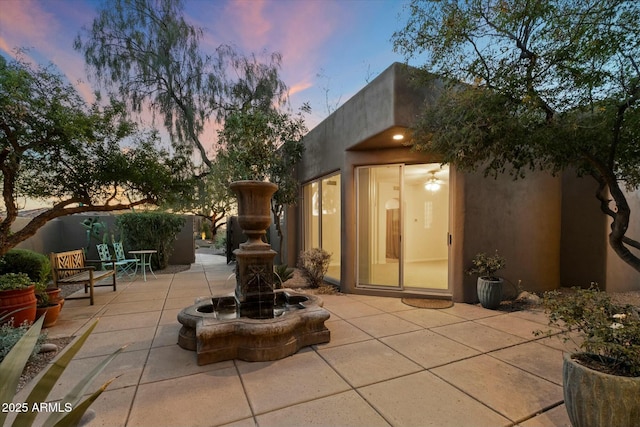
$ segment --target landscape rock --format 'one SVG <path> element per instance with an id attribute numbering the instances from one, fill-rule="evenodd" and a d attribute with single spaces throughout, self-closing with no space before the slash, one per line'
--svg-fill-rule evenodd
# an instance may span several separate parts
<path id="1" fill-rule="evenodd" d="M 44 343 L 40 348 L 40 353 L 54 352 L 58 350 L 58 346 L 56 344 L 50 343 Z"/>

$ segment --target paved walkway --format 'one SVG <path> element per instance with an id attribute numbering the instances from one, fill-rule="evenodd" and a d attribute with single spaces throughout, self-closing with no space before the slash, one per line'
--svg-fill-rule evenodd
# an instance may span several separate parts
<path id="1" fill-rule="evenodd" d="M 529 427 L 570 426 L 563 403 L 561 369 L 563 343 L 557 338 L 535 338 L 530 331 L 546 327 L 543 313 L 531 311 L 503 313 L 461 303 L 444 310 L 417 309 L 403 304 L 399 299 L 356 295 L 322 295 L 331 317 L 326 326 L 331 330 L 331 343 L 308 347 L 285 359 L 269 362 L 228 361 L 198 367 L 195 353 L 181 349 L 176 343 L 180 325 L 176 319 L 178 312 L 199 296 L 232 292 L 235 282 L 227 279 L 233 270 L 222 257 L 200 254 L 189 271 L 129 282 L 121 280 L 117 292 L 97 287 L 96 305 L 90 307 L 85 300 L 66 302 L 57 325 L 50 329 L 50 337 L 76 335 L 99 316 L 99 324 L 54 389 L 50 399 L 58 399 L 85 372 L 123 344 L 131 343 L 93 384 L 91 391 L 111 377 L 119 376 L 92 407 L 98 414 L 90 426 L 231 426 L 235 427 L 302 426 L 515 426 Z"/>

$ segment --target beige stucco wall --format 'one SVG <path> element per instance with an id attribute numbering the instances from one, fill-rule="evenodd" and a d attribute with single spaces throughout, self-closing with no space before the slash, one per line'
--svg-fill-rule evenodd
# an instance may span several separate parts
<path id="1" fill-rule="evenodd" d="M 463 261 L 455 266 L 454 300 L 468 302 L 476 300 L 476 278 L 464 274 L 474 256 L 480 252 L 491 254 L 497 251 L 506 258 L 506 268 L 498 273 L 505 279 L 505 291 L 514 293 L 519 281 L 523 289 L 531 291 L 543 291 L 557 288 L 560 282 L 561 204 L 562 200 L 561 179 L 542 172 L 529 173 L 525 179 L 515 180 L 507 175 L 501 175 L 497 179 L 484 177 L 481 172 L 465 174 L 459 173 L 455 196 L 459 203 L 452 233 L 455 242 L 462 246 L 458 255 Z"/>
<path id="2" fill-rule="evenodd" d="M 606 259 L 606 289 L 611 292 L 636 291 L 640 290 L 640 274 L 621 260 L 613 250 L 607 244 Z M 640 240 L 640 191 L 630 193 L 626 193 L 631 212 L 631 217 L 629 227 L 626 235 L 631 238 L 636 240 Z M 610 229 L 611 220 L 607 218 L 607 223 L 606 232 L 608 233 Z M 640 256 L 640 251 L 632 249 L 632 251 L 636 256 Z"/>
<path id="3" fill-rule="evenodd" d="M 606 236 L 606 218 L 600 209 L 599 202 L 595 196 L 598 183 L 591 177 L 578 178 L 573 170 L 567 170 L 563 175 L 562 226 L 561 259 L 561 285 L 567 287 L 577 286 L 582 287 L 587 287 L 594 281 L 604 286 L 606 282 L 607 241 Z"/>

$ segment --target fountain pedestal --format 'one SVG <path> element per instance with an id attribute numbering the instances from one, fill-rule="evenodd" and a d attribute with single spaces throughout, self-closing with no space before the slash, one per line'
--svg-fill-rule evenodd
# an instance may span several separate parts
<path id="1" fill-rule="evenodd" d="M 275 290 L 275 275 L 273 271 L 273 259 L 277 253 L 261 239 L 271 222 L 270 201 L 277 188 L 275 184 L 253 181 L 239 181 L 231 184 L 231 189 L 238 194 L 238 223 L 249 239 L 234 251 L 236 258 L 236 288 L 233 296 L 199 298 L 195 304 L 182 310 L 177 317 L 182 326 L 177 343 L 183 348 L 196 351 L 199 365 L 237 358 L 249 361 L 261 361 L 276 360 L 293 354 L 305 346 L 328 342 L 330 338 L 330 332 L 323 323 L 331 316 L 322 306 L 322 299 L 312 295 L 304 295 L 282 290 Z"/>
<path id="2" fill-rule="evenodd" d="M 230 188 L 237 194 L 238 202 L 238 223 L 249 239 L 234 251 L 237 261 L 235 294 L 241 317 L 264 319 L 273 317 L 274 301 L 274 285 L 273 262 L 276 252 L 272 250 L 270 245 L 261 240 L 271 222 L 270 207 L 270 199 L 277 189 L 276 185 L 268 182 L 246 181 L 240 181 L 231 183 Z"/>
<path id="3" fill-rule="evenodd" d="M 236 271 L 236 285 L 235 294 L 240 316 L 256 319 L 266 319 L 274 317 L 274 302 L 275 298 L 274 291 L 273 262 L 276 253 L 266 244 L 267 248 L 244 248 L 242 244 L 239 249 L 234 251 L 237 260 Z"/>

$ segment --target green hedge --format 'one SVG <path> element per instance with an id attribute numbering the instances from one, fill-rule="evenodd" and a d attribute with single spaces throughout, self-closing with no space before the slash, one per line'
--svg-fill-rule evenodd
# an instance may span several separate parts
<path id="1" fill-rule="evenodd" d="M 184 217 L 172 214 L 160 212 L 144 212 L 142 213 L 128 213 L 117 216 L 116 224 L 122 236 L 124 236 L 123 244 L 126 251 L 135 250 L 144 250 L 151 249 L 157 251 L 157 256 L 152 256 L 152 269 L 163 269 L 168 266 L 169 258 L 173 250 L 173 244 L 176 239 L 176 235 L 182 228 L 186 221 Z"/>
<path id="2" fill-rule="evenodd" d="M 49 258 L 42 254 L 30 250 L 13 248 L 9 250 L 0 261 L 0 275 L 11 273 L 26 273 L 32 281 L 39 284 L 46 284 L 51 278 L 51 268 Z"/>

